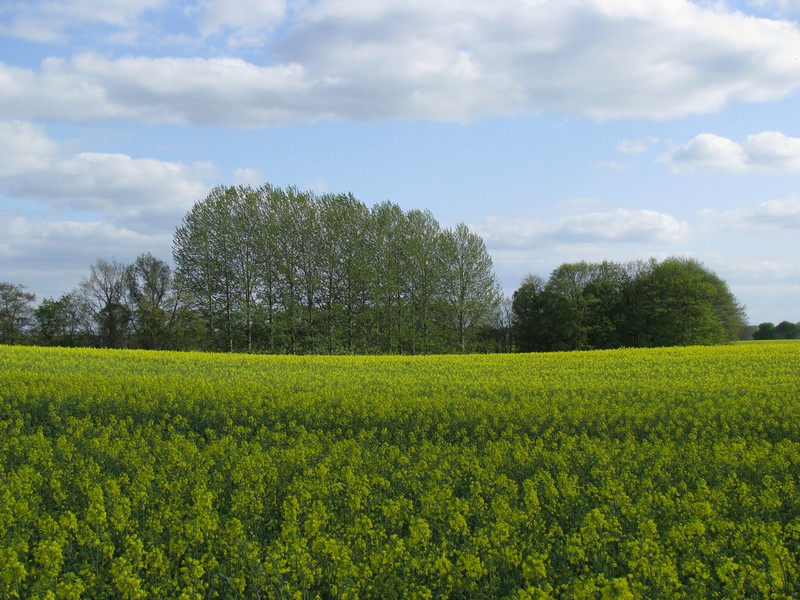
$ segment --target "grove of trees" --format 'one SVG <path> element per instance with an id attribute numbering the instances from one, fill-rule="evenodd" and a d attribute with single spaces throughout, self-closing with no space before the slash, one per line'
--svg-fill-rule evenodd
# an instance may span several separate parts
<path id="1" fill-rule="evenodd" d="M 443 229 L 429 211 L 406 211 L 387 201 L 369 208 L 350 194 L 316 194 L 291 187 L 283 189 L 264 184 L 261 188 L 219 186 L 189 211 L 173 236 L 174 267 L 146 252 L 129 265 L 99 258 L 74 291 L 56 300 L 45 300 L 33 310 L 34 295 L 9 283 L 2 293 L 15 297 L 4 303 L 14 309 L 8 326 L 0 315 L 0 343 L 37 343 L 45 345 L 123 347 L 283 353 L 398 353 L 407 354 L 461 352 L 498 349 L 497 317 L 503 296 L 484 242 L 464 224 Z"/>
<path id="2" fill-rule="evenodd" d="M 785 320 L 780 322 L 777 326 L 770 322 L 766 322 L 759 324 L 757 329 L 752 334 L 752 339 L 758 340 L 800 339 L 800 323 L 793 323 Z"/>
<path id="3" fill-rule="evenodd" d="M 723 343 L 739 338 L 745 323 L 744 310 L 730 291 L 726 283 L 696 260 L 672 257 L 660 262 L 653 260 L 625 264 L 612 262 L 563 264 L 553 271 L 547 281 L 533 274 L 525 278 L 513 298 L 513 324 L 516 347 L 522 351 L 547 351 L 688 345 L 705 345 Z"/>
<path id="4" fill-rule="evenodd" d="M 421 353 L 475 350 L 481 333 L 493 323 L 502 296 L 484 241 L 462 224 L 443 229 L 429 211 L 406 211 L 387 201 L 369 208 L 350 194 L 316 194 L 291 187 L 284 189 L 265 185 L 257 189 L 246 187 L 218 187 L 192 208 L 174 235 L 173 256 L 186 303 L 201 318 L 204 344 L 207 349 L 303 353 Z"/>

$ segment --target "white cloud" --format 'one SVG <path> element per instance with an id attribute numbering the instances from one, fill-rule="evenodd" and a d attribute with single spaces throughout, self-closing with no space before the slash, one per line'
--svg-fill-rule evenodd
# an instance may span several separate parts
<path id="1" fill-rule="evenodd" d="M 51 157 L 57 150 L 57 144 L 46 136 L 42 128 L 28 122 L 16 121 L 0 121 L 0 178 L 14 176 L 28 171 L 41 172 L 46 171 L 50 164 Z"/>
<path id="2" fill-rule="evenodd" d="M 722 171 L 734 173 L 759 172 L 786 173 L 800 172 L 800 138 L 791 137 L 777 131 L 770 131 L 748 136 L 744 142 L 740 143 L 725 137 L 709 133 L 699 134 L 683 145 L 676 148 L 663 158 L 664 162 L 669 163 L 673 172 L 679 173 L 706 170 Z"/>
<path id="3" fill-rule="evenodd" d="M 724 230 L 754 234 L 773 234 L 782 232 L 793 235 L 800 233 L 800 195 L 784 199 L 775 199 L 759 204 L 752 208 L 718 211 L 706 210 L 701 213 L 708 229 L 715 230 Z"/>
<path id="4" fill-rule="evenodd" d="M 208 164 L 189 165 L 147 158 L 134 158 L 128 155 L 71 150 L 75 142 L 56 142 L 48 136 L 42 126 L 22 121 L 0 121 L 0 198 L 3 208 L 0 212 L 0 259 L 2 278 L 26 286 L 40 298 L 57 297 L 74 288 L 98 257 L 113 258 L 128 263 L 147 250 L 163 260 L 170 260 L 173 231 L 193 203 L 206 196 L 208 189 L 203 179 L 213 172 Z"/>
<path id="5" fill-rule="evenodd" d="M 311 87 L 301 66 L 291 64 L 275 67 L 259 67 L 239 59 L 194 59 L 129 57 L 113 61 L 95 54 L 82 54 L 70 60 L 48 59 L 43 63 L 41 72 L 36 74 L 0 65 L 0 83 L 6 81 L 9 85 L 0 88 L 0 112 L 40 119 L 53 119 L 82 122 L 101 118 L 120 118 L 146 122 L 164 122 L 206 124 L 219 123 L 242 126 L 276 124 L 303 118 L 305 112 L 300 100 Z"/>
<path id="6" fill-rule="evenodd" d="M 728 138 L 708 133 L 698 135 L 684 145 L 672 151 L 665 159 L 675 172 L 683 172 L 704 169 L 734 171 L 743 170 L 746 160 L 746 156 L 743 147 L 739 144 Z"/>
<path id="7" fill-rule="evenodd" d="M 749 164 L 753 168 L 779 172 L 800 172 L 800 138 L 790 137 L 780 132 L 772 131 L 749 136 L 746 140 L 745 147 Z"/>
<path id="8" fill-rule="evenodd" d="M 3 264 L 2 278 L 25 286 L 37 295 L 37 299 L 55 298 L 73 289 L 88 272 L 89 266 L 99 258 L 114 258 L 124 263 L 132 262 L 139 254 L 148 251 L 163 260 L 170 260 L 172 232 L 146 233 L 104 221 L 37 221 L 11 211 L 0 211 L 0 260 Z"/>
<path id="9" fill-rule="evenodd" d="M 669 244 L 681 242 L 687 239 L 690 233 L 690 225 L 664 213 L 650 210 L 630 210 L 621 208 L 611 211 L 596 211 L 570 215 L 550 220 L 539 218 L 510 219 L 490 216 L 476 229 L 492 248 L 509 249 L 530 247 L 555 243 L 567 244 L 650 243 Z"/>
<path id="10" fill-rule="evenodd" d="M 77 210 L 99 215 L 109 223 L 123 223 L 146 230 L 172 228 L 195 201 L 201 199 L 208 190 L 202 179 L 207 172 L 206 165 L 187 166 L 183 164 L 149 159 L 136 159 L 126 155 L 89 152 L 72 153 L 46 136 L 42 128 L 28 122 L 0 122 L 0 190 L 11 196 L 23 197 L 45 203 L 59 210 Z"/>
<path id="11" fill-rule="evenodd" d="M 756 18 L 718 8 L 704 8 L 687 1 L 587 0 L 578 3 L 549 0 L 526 3 L 489 3 L 476 0 L 356 2 L 349 0 L 329 0 L 285 6 L 281 0 L 259 4 L 264 10 L 244 13 L 236 2 L 207 0 L 193 9 L 205 34 L 230 33 L 230 44 L 249 43 L 274 30 L 262 43 L 268 62 L 257 64 L 236 58 L 109 57 L 90 54 L 44 61 L 37 71 L 0 65 L 0 112 L 17 118 L 79 121 L 108 118 L 259 127 L 331 117 L 355 120 L 406 118 L 465 121 L 483 117 L 545 110 L 583 115 L 597 119 L 634 118 L 662 119 L 715 111 L 732 101 L 764 101 L 783 97 L 800 86 L 800 26 L 791 22 Z M 152 0 L 125 12 L 114 3 L 104 22 L 129 21 L 160 2 Z"/>

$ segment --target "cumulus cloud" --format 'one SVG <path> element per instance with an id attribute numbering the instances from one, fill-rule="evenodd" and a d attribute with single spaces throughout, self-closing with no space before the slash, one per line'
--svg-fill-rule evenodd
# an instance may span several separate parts
<path id="1" fill-rule="evenodd" d="M 31 123 L 19 121 L 0 121 L 0 177 L 9 178 L 25 172 L 41 172 L 47 169 L 50 163 L 50 158 L 57 150 L 57 144 L 45 135 L 43 130 Z"/>
<path id="2" fill-rule="evenodd" d="M 494 248 L 512 248 L 529 247 L 554 243 L 565 244 L 649 243 L 670 244 L 686 240 L 691 232 L 689 224 L 664 213 L 650 210 L 630 210 L 622 208 L 610 211 L 595 211 L 578 214 L 573 214 L 550 220 L 538 218 L 514 219 L 489 217 L 476 229 L 486 239 L 487 246 Z"/>
<path id="3" fill-rule="evenodd" d="M 146 158 L 138 159 L 122 154 L 87 152 L 72 153 L 49 138 L 41 127 L 22 121 L 0 122 L 0 189 L 8 195 L 35 200 L 60 210 L 79 210 L 88 214 L 101 215 L 104 220 L 111 223 L 124 223 L 144 230 L 172 228 L 191 205 L 205 195 L 207 188 L 203 181 L 208 166 L 202 165 L 192 166 Z"/>
<path id="4" fill-rule="evenodd" d="M 138 121 L 207 124 L 219 123 L 240 126 L 276 124 L 303 118 L 303 103 L 296 104 L 311 87 L 301 66 L 290 64 L 274 67 L 260 67 L 236 58 L 198 59 L 129 57 L 113 60 L 94 54 L 82 54 L 70 60 L 46 59 L 39 74 L 0 65 L 0 81 L 9 83 L 0 89 L 0 111 L 6 114 L 80 122 L 106 118 L 120 118 Z"/>
<path id="5" fill-rule="evenodd" d="M 795 234 L 800 232 L 800 195 L 784 199 L 775 199 L 761 203 L 754 207 L 724 211 L 705 210 L 702 214 L 707 227 L 711 229 L 732 231 L 746 233 L 769 234 L 780 233 Z"/>
<path id="6" fill-rule="evenodd" d="M 800 138 L 791 137 L 776 131 L 768 131 L 749 136 L 742 144 L 726 137 L 708 133 L 699 134 L 686 143 L 672 150 L 663 160 L 669 164 L 673 172 L 680 173 L 705 170 L 722 171 L 733 173 L 764 172 L 779 173 L 789 173 L 800 172 Z"/>
<path id="7" fill-rule="evenodd" d="M 282 0 L 267 2 L 248 20 L 235 1 L 207 0 L 196 5 L 193 13 L 199 22 L 197 36 L 229 32 L 233 44 L 261 37 L 263 65 L 240 58 L 131 56 L 119 58 L 89 54 L 45 60 L 38 69 L 22 69 L 0 64 L 0 112 L 19 118 L 81 120 L 109 118 L 255 127 L 332 118 L 359 120 L 410 118 L 456 121 L 545 110 L 576 114 L 598 119 L 631 118 L 662 119 L 715 111 L 732 101 L 764 101 L 783 97 L 800 86 L 800 26 L 789 21 L 762 19 L 680 0 L 654 2 L 589 0 L 577 3 L 548 0 L 531 3 L 487 3 L 476 0 L 359 2 L 334 0 L 284 5 Z"/>

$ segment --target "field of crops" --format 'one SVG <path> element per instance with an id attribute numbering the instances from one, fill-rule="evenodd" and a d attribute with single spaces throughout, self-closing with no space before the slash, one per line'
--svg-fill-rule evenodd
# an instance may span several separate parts
<path id="1" fill-rule="evenodd" d="M 797 598 L 800 593 L 800 344 L 755 344 L 716 347 L 515 355 L 411 357 L 276 357 L 0 347 L 0 598 L 30 598 L 548 598 Z"/>

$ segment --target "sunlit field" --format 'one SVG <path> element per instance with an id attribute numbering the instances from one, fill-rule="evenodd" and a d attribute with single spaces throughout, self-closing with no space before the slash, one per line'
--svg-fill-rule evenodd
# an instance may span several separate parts
<path id="1" fill-rule="evenodd" d="M 306 357 L 0 347 L 0 597 L 5 598 L 394 598 L 468 597 L 473 598 L 689 598 L 798 597 L 800 583 L 800 344 L 760 343 L 723 346 L 537 354 L 398 357 Z"/>

